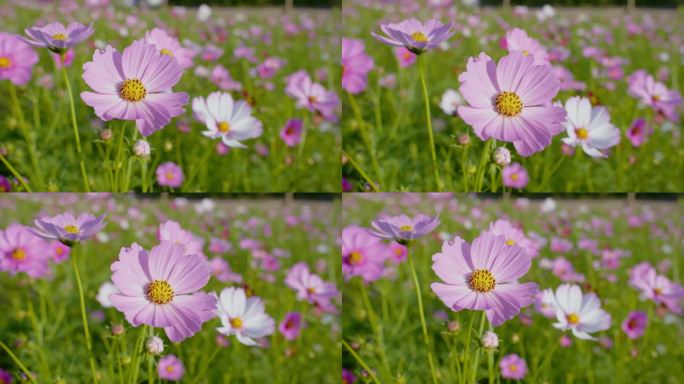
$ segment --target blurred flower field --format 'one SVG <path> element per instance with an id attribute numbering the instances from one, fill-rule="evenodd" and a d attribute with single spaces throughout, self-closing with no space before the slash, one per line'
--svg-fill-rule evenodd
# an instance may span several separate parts
<path id="1" fill-rule="evenodd" d="M 345 191 L 391 191 L 430 192 L 434 191 L 493 192 L 516 189 L 534 192 L 677 192 L 682 190 L 683 157 L 681 123 L 684 50 L 682 9 L 639 9 L 630 15 L 621 9 L 585 6 L 580 8 L 524 7 L 503 8 L 468 6 L 473 1 L 385 1 L 348 0 L 343 10 L 342 54 L 343 146 L 343 180 Z"/>
<path id="2" fill-rule="evenodd" d="M 337 123 L 341 109 L 337 93 L 339 85 L 339 9 L 296 9 L 290 13 L 256 8 L 164 7 L 123 7 L 119 1 L 77 1 L 43 2 L 12 0 L 0 4 L 0 87 L 4 96 L 0 102 L 0 142 L 0 185 L 3 190 L 28 191 L 92 191 L 275 192 L 298 191 L 333 192 L 340 190 L 339 177 L 327 169 L 339 169 L 340 134 Z"/>
<path id="3" fill-rule="evenodd" d="M 0 298 L 0 380 L 4 383 L 26 382 L 41 383 L 146 383 L 176 381 L 187 383 L 239 382 L 246 383 L 339 382 L 340 365 L 340 324 L 341 298 L 337 289 L 340 264 L 338 260 L 339 200 L 287 200 L 275 196 L 258 199 L 242 197 L 213 199 L 129 196 L 52 194 L 14 195 L 0 197 L 0 288 L 4 293 Z"/>
<path id="4" fill-rule="evenodd" d="M 684 208 L 681 200 L 631 201 L 617 197 L 562 199 L 491 198 L 448 194 L 383 194 L 375 195 L 345 194 L 343 201 L 342 270 L 345 280 L 343 287 L 343 378 L 348 383 L 435 383 L 512 382 L 516 380 L 533 383 L 680 383 L 684 378 L 680 365 L 684 352 L 680 340 L 684 337 L 682 271 Z"/>

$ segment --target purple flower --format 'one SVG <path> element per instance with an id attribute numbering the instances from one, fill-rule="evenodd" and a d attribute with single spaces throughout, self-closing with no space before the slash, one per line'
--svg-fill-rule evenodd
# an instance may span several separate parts
<path id="1" fill-rule="evenodd" d="M 163 241 L 148 252 L 135 243 L 128 248 L 121 248 L 119 259 L 112 264 L 112 281 L 120 292 L 111 294 L 110 299 L 116 309 L 124 313 L 126 320 L 135 327 L 144 324 L 163 328 L 171 341 L 179 342 L 200 331 L 202 323 L 215 317 L 216 297 L 200 291 L 208 282 L 211 272 L 208 264 L 202 256 L 195 254 L 187 254 L 184 247 L 167 241 Z"/>
<path id="2" fill-rule="evenodd" d="M 173 242 L 174 244 L 183 246 L 186 254 L 197 254 L 204 257 L 203 250 L 204 241 L 202 238 L 195 235 L 193 233 L 182 228 L 178 222 L 171 220 L 167 220 L 161 223 L 157 231 L 157 240 L 161 242 L 166 241 Z"/>
<path id="3" fill-rule="evenodd" d="M 0 175 L 0 192 L 9 192 L 12 190 L 12 186 L 10 180 L 6 177 L 2 175 Z"/>
<path id="4" fill-rule="evenodd" d="M 682 102 L 682 96 L 676 91 L 671 91 L 663 84 L 655 80 L 653 76 L 647 73 L 643 70 L 638 70 L 628 78 L 629 87 L 628 92 L 633 96 L 641 100 L 642 103 L 653 108 L 658 113 L 663 115 L 672 122 L 677 122 L 679 118 L 679 114 L 677 108 Z"/>
<path id="5" fill-rule="evenodd" d="M 161 358 L 158 363 L 158 374 L 161 379 L 172 381 L 177 381 L 181 380 L 184 374 L 184 367 L 182 361 L 174 355 L 168 355 Z"/>
<path id="6" fill-rule="evenodd" d="M 521 308 L 533 303 L 538 290 L 537 283 L 519 283 L 518 280 L 527 273 L 531 265 L 531 259 L 523 248 L 516 245 L 508 245 L 505 236 L 497 236 L 486 230 L 472 242 L 472 246 L 459 237 L 444 242 L 441 253 L 434 254 L 432 269 L 444 283 L 438 282 L 431 284 L 431 289 L 447 307 L 455 311 L 466 309 L 485 311 L 491 326 L 498 326 L 518 315 Z"/>
<path id="7" fill-rule="evenodd" d="M 528 36 L 527 32 L 518 28 L 514 28 L 506 32 L 506 36 L 502 41 L 502 46 L 510 52 L 519 52 L 526 56 L 533 56 L 535 65 L 541 65 L 548 64 L 548 53 L 538 41 Z"/>
<path id="8" fill-rule="evenodd" d="M 525 168 L 520 164 L 516 162 L 504 167 L 502 172 L 503 184 L 504 186 L 514 188 L 521 189 L 525 187 L 529 181 L 529 176 Z"/>
<path id="9" fill-rule="evenodd" d="M 0 32 L 0 79 L 10 81 L 16 85 L 24 85 L 32 78 L 32 67 L 38 62 L 39 58 L 36 52 L 20 38 L 15 35 Z"/>
<path id="10" fill-rule="evenodd" d="M 342 38 L 342 56 L 341 60 L 342 68 L 342 88 L 352 94 L 357 94 L 362 92 L 367 88 L 368 74 L 373 68 L 374 64 L 373 59 L 365 53 L 365 49 L 364 42 L 359 39 Z"/>
<path id="11" fill-rule="evenodd" d="M 285 143 L 289 147 L 294 147 L 300 142 L 301 138 L 302 129 L 303 123 L 301 119 L 290 119 L 283 128 L 280 132 L 280 137 Z"/>
<path id="12" fill-rule="evenodd" d="M 160 186 L 166 186 L 174 188 L 180 187 L 184 180 L 184 175 L 182 169 L 176 164 L 172 162 L 164 162 L 158 166 L 157 171 L 156 169 L 157 180 Z"/>
<path id="13" fill-rule="evenodd" d="M 527 372 L 527 366 L 525 360 L 516 354 L 508 354 L 502 358 L 500 362 L 501 376 L 506 379 L 521 380 L 526 376 Z"/>
<path id="14" fill-rule="evenodd" d="M 632 123 L 629 129 L 627 130 L 626 135 L 629 140 L 634 147 L 639 147 L 646 142 L 648 136 L 652 133 L 652 129 L 648 126 L 646 120 L 643 118 L 636 118 Z"/>
<path id="15" fill-rule="evenodd" d="M 25 33 L 31 38 L 24 38 L 24 41 L 36 47 L 45 47 L 56 53 L 62 53 L 78 44 L 88 38 L 94 32 L 92 22 L 87 26 L 77 22 L 71 22 L 66 28 L 62 23 L 54 22 L 42 27 L 25 28 Z"/>
<path id="16" fill-rule="evenodd" d="M 335 285 L 325 281 L 319 276 L 310 272 L 309 268 L 305 262 L 299 262 L 291 267 L 285 279 L 285 284 L 297 292 L 297 299 L 311 303 L 324 302 L 328 301 L 333 297 L 337 296 L 338 292 Z"/>
<path id="17" fill-rule="evenodd" d="M 627 335 L 631 339 L 637 339 L 641 337 L 644 333 L 648 322 L 648 315 L 641 311 L 632 311 L 625 320 L 622 324 L 621 328 Z"/>
<path id="18" fill-rule="evenodd" d="M 522 229 L 516 227 L 510 222 L 504 219 L 500 219 L 490 224 L 489 229 L 494 235 L 503 235 L 506 239 L 506 245 L 518 245 L 524 249 L 529 257 L 534 258 L 539 254 L 539 244 L 528 238 L 522 230 Z"/>
<path id="19" fill-rule="evenodd" d="M 430 49 L 436 48 L 441 43 L 453 35 L 452 27 L 452 23 L 443 24 L 435 18 L 422 23 L 414 18 L 411 18 L 395 24 L 393 23 L 382 24 L 380 28 L 387 36 L 387 37 L 371 32 L 372 36 L 384 43 L 392 46 L 405 47 L 415 54 L 420 54 Z"/>
<path id="20" fill-rule="evenodd" d="M 48 245 L 43 239 L 35 235 L 29 228 L 19 224 L 10 224 L 4 231 L 0 231 L 0 271 L 6 271 L 13 275 L 19 272 L 24 272 L 32 277 L 39 277 L 44 275 L 48 271 L 50 255 Z"/>
<path id="21" fill-rule="evenodd" d="M 328 91 L 320 84 L 313 82 L 306 72 L 301 71 L 291 75 L 288 79 L 288 84 L 286 88 L 286 93 L 296 99 L 298 108 L 304 108 L 319 114 L 325 119 L 336 123 L 337 119 L 335 112 L 340 103 L 338 96 L 335 92 Z"/>
<path id="22" fill-rule="evenodd" d="M 146 32 L 144 39 L 145 42 L 156 47 L 160 54 L 166 55 L 175 58 L 182 69 L 186 69 L 193 66 L 193 58 L 195 54 L 191 49 L 185 48 L 179 43 L 178 39 L 169 35 L 165 30 L 159 28 L 155 28 L 150 31 Z"/>
<path id="23" fill-rule="evenodd" d="M 280 324 L 278 328 L 279 330 L 287 340 L 294 340 L 300 335 L 302 324 L 302 317 L 300 313 L 296 312 L 290 312 L 285 315 L 283 320 Z"/>
<path id="24" fill-rule="evenodd" d="M 342 232 L 342 272 L 346 279 L 350 279 L 354 276 L 361 276 L 365 282 L 371 282 L 376 280 L 382 276 L 384 269 L 384 263 L 387 258 L 387 246 L 383 243 L 381 239 L 373 235 L 367 229 L 352 225 L 344 228 Z"/>
<path id="25" fill-rule="evenodd" d="M 97 217 L 91 214 L 87 213 L 80 214 L 77 218 L 70 213 L 64 213 L 54 217 L 40 218 L 36 219 L 34 223 L 37 228 L 32 229 L 33 233 L 45 239 L 52 240 L 57 240 L 70 247 L 97 234 L 105 225 L 104 221 L 105 215 Z"/>
<path id="26" fill-rule="evenodd" d="M 440 223 L 439 217 L 433 217 L 422 214 L 419 214 L 412 218 L 403 215 L 385 218 L 378 218 L 371 223 L 374 230 L 372 234 L 381 238 L 388 239 L 392 239 L 400 243 L 406 243 L 424 236 L 433 231 Z"/>

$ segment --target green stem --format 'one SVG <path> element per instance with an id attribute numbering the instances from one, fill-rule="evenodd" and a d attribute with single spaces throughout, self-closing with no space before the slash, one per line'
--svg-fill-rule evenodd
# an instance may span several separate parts
<path id="1" fill-rule="evenodd" d="M 151 354 L 149 357 L 148 355 L 148 363 L 147 368 L 148 372 L 148 384 L 154 384 L 155 378 L 153 367 L 154 359 Z M 153 327 L 149 327 L 149 333 L 150 337 L 154 337 L 154 329 Z"/>
<path id="2" fill-rule="evenodd" d="M 9 170 L 12 174 L 24 188 L 27 192 L 32 192 L 31 188 L 27 185 L 23 178 L 2 154 L 0 152 L 0 160 Z"/>
<path id="3" fill-rule="evenodd" d="M 343 339 L 342 341 L 343 345 L 370 376 L 374 383 L 379 384 L 381 384 L 380 383 L 375 375 L 375 374 L 368 366 L 364 361 L 356 352 L 347 342 L 347 341 Z"/>
<path id="4" fill-rule="evenodd" d="M 487 351 L 488 355 L 488 362 L 489 384 L 493 384 L 495 380 L 494 369 L 494 350 L 489 350 Z"/>
<path id="5" fill-rule="evenodd" d="M 349 153 L 343 150 L 343 154 L 369 185 L 374 192 L 380 192 L 379 188 L 378 188 L 369 176 L 363 171 L 359 165 Z"/>
<path id="6" fill-rule="evenodd" d="M 16 355 L 0 340 L 0 345 L 10 357 L 25 374 L 32 383 L 37 384 L 33 376 L 26 367 Z"/>
<path id="7" fill-rule="evenodd" d="M 414 264 L 412 255 L 407 246 L 407 255 L 413 280 L 417 298 L 419 314 L 420 314 L 421 324 L 424 342 L 426 346 L 428 358 L 428 362 L 430 367 L 433 383 L 437 383 L 438 382 L 435 368 L 433 360 L 429 337 L 425 318 L 419 281 L 417 275 Z"/>
<path id="8" fill-rule="evenodd" d="M 388 360 L 386 356 L 385 351 L 383 332 L 379 325 L 378 326 L 377 316 L 371 305 L 365 285 L 364 281 L 361 279 L 359 279 L 359 283 L 362 296 L 366 310 L 370 319 L 371 327 L 375 334 L 378 342 L 378 347 L 380 351 L 380 355 L 384 370 L 387 377 L 392 377 L 392 372 Z"/>
<path id="9" fill-rule="evenodd" d="M 88 326 L 84 294 L 80 275 L 77 264 L 77 257 L 76 247 L 72 247 L 72 251 L 71 260 L 75 275 L 79 293 L 80 307 L 86 345 L 89 356 L 89 362 L 91 373 L 95 382 L 98 382 L 94 356 L 92 350 L 92 345 Z"/>
<path id="10" fill-rule="evenodd" d="M 484 176 L 488 159 L 490 158 L 490 154 L 493 140 L 490 139 L 485 142 L 485 146 L 481 155 L 480 162 L 477 170 L 476 177 L 476 192 L 481 192 L 483 184 Z"/>
<path id="11" fill-rule="evenodd" d="M 138 379 L 140 364 L 140 357 L 142 354 L 142 350 L 145 336 L 149 327 L 148 325 L 144 325 L 139 332 L 138 338 L 134 352 L 134 356 L 131 367 L 133 373 L 128 373 L 133 377 L 129 377 L 129 383 L 137 383 Z"/>
<path id="12" fill-rule="evenodd" d="M 426 115 L 426 119 L 428 130 L 433 169 L 438 190 L 441 191 L 443 188 L 442 182 L 438 171 L 434 139 L 432 124 L 431 119 L 430 104 L 428 92 L 425 79 L 424 71 L 424 67 L 423 63 L 424 59 L 419 55 L 417 59 L 423 95 L 425 106 Z"/>
<path id="13" fill-rule="evenodd" d="M 543 361 L 535 371 L 533 377 L 532 382 L 536 382 L 539 375 L 543 369 L 549 362 L 551 358 L 560 344 L 560 343 L 557 339 L 546 353 Z"/>
<path id="14" fill-rule="evenodd" d="M 28 129 L 16 92 L 15 87 L 11 82 L 9 83 L 10 95 L 19 118 L 19 122 L 24 138 L 25 139 L 30 160 L 33 171 L 38 183 L 39 187 L 43 185 L 42 177 L 35 152 L 35 140 Z"/>
<path id="15" fill-rule="evenodd" d="M 115 185 L 111 187 L 113 192 L 121 192 L 120 185 L 121 187 L 120 180 L 120 170 L 123 169 L 123 165 L 121 163 L 121 156 L 122 152 L 123 144 L 126 128 L 126 124 L 124 121 L 121 126 L 121 131 L 118 139 L 117 146 L 116 159 L 114 164 L 115 172 Z"/>
<path id="16" fill-rule="evenodd" d="M 482 350 L 478 349 L 475 352 L 475 357 L 472 368 L 472 378 L 471 382 L 476 383 L 480 355 Z M 482 311 L 482 315 L 478 335 L 478 340 L 481 340 L 484 330 L 485 325 L 487 322 L 486 311 Z"/>
<path id="17" fill-rule="evenodd" d="M 79 158 L 81 172 L 85 189 L 85 192 L 90 192 L 87 172 L 85 166 L 84 158 L 80 143 L 80 139 L 75 109 L 74 100 L 70 83 L 68 77 L 67 70 L 65 65 L 63 65 L 62 70 L 63 78 L 66 85 L 67 91 L 69 98 L 71 115 L 72 125 L 74 133 L 76 145 L 77 150 Z"/>

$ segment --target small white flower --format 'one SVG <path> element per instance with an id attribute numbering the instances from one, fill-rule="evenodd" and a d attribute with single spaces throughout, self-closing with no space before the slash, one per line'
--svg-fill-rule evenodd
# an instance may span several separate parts
<path id="1" fill-rule="evenodd" d="M 497 147 L 494 151 L 493 155 L 492 157 L 495 163 L 501 166 L 505 166 L 511 163 L 511 154 L 509 150 L 507 148 L 503 147 Z"/>
<path id="2" fill-rule="evenodd" d="M 156 336 L 152 336 L 147 340 L 146 344 L 146 348 L 147 352 L 154 355 L 158 355 L 162 353 L 164 350 L 164 344 L 162 339 Z"/>
<path id="3" fill-rule="evenodd" d="M 201 4 L 198 10 L 197 14 L 197 18 L 200 22 L 204 22 L 208 20 L 211 16 L 212 12 L 211 8 L 206 4 Z"/>
<path id="4" fill-rule="evenodd" d="M 271 334 L 275 331 L 275 321 L 269 315 L 265 313 L 264 305 L 261 299 L 255 296 L 247 298 L 243 288 L 230 287 L 222 290 L 218 298 L 217 307 L 217 315 L 220 319 L 223 326 L 218 328 L 218 332 L 228 336 L 235 334 L 239 342 L 245 345 L 252 346 L 259 345 L 255 339 L 264 337 Z"/>
<path id="5" fill-rule="evenodd" d="M 608 329 L 611 324 L 611 317 L 607 312 L 600 308 L 601 303 L 595 293 L 591 292 L 583 295 L 579 286 L 567 284 L 563 284 L 557 288 L 555 293 L 550 289 L 543 291 L 543 301 L 551 304 L 555 311 L 558 322 L 552 325 L 560 330 L 566 330 L 570 329 L 575 336 L 581 339 L 594 340 L 590 333 Z"/>
<path id="6" fill-rule="evenodd" d="M 457 113 L 457 108 L 464 104 L 464 99 L 458 91 L 451 89 L 447 89 L 442 96 L 440 104 L 440 108 L 448 115 L 455 116 Z"/>
<path id="7" fill-rule="evenodd" d="M 98 291 L 97 297 L 97 301 L 105 308 L 109 308 L 113 307 L 110 297 L 110 295 L 115 293 L 119 293 L 119 291 L 116 287 L 111 281 L 107 281 L 101 285 Z"/>
<path id="8" fill-rule="evenodd" d="M 221 138 L 224 144 L 230 147 L 237 147 L 242 148 L 247 147 L 241 141 L 257 137 L 261 135 L 263 131 L 261 122 L 251 115 L 252 110 L 248 103 L 242 100 L 234 102 L 232 97 L 229 93 L 217 92 L 213 92 L 205 99 L 202 97 L 197 97 L 193 99 L 192 109 L 197 119 L 205 124 L 208 130 L 201 133 L 207 137 L 214 138 Z"/>
<path id="9" fill-rule="evenodd" d="M 605 107 L 592 107 L 588 98 L 575 96 L 566 101 L 565 107 L 567 114 L 566 122 L 563 123 L 566 129 L 568 137 L 562 139 L 565 144 L 574 147 L 579 145 L 586 154 L 592 157 L 608 157 L 601 150 L 605 150 L 618 144 L 621 138 L 620 134 L 620 130 L 610 123 L 610 117 Z"/>
<path id="10" fill-rule="evenodd" d="M 139 157 L 142 158 L 146 158 L 150 156 L 151 150 L 150 146 L 148 142 L 144 140 L 138 140 L 134 145 L 133 150 L 134 154 Z"/>
<path id="11" fill-rule="evenodd" d="M 490 331 L 486 331 L 481 340 L 482 346 L 486 349 L 495 349 L 498 347 L 499 341 L 498 337 L 495 333 Z"/>

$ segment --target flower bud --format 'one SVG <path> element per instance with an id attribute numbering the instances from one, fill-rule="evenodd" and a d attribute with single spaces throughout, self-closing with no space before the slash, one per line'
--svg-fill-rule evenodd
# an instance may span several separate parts
<path id="1" fill-rule="evenodd" d="M 148 353 L 155 355 L 161 354 L 164 350 L 164 344 L 161 338 L 155 336 L 151 336 L 147 341 L 146 344 L 146 349 Z"/>
<path id="2" fill-rule="evenodd" d="M 101 140 L 106 142 L 111 140 L 113 138 L 113 134 L 111 130 L 109 129 L 105 129 L 101 131 L 100 132 L 100 138 Z"/>
<path id="3" fill-rule="evenodd" d="M 150 146 L 148 142 L 144 140 L 137 140 L 133 147 L 133 151 L 135 155 L 141 158 L 145 158 L 149 157 L 151 151 Z"/>
<path id="4" fill-rule="evenodd" d="M 481 341 L 482 345 L 485 349 L 494 349 L 498 347 L 499 341 L 498 337 L 495 333 L 490 331 L 486 331 L 482 337 Z"/>
<path id="5" fill-rule="evenodd" d="M 118 336 L 124 333 L 124 329 L 123 325 L 119 324 L 113 324 L 111 328 L 112 335 L 117 336 Z"/>
<path id="6" fill-rule="evenodd" d="M 493 154 L 492 159 L 496 164 L 501 166 L 505 166 L 511 163 L 511 154 L 509 150 L 507 148 L 503 147 L 499 147 L 495 149 Z"/>

